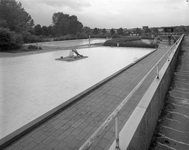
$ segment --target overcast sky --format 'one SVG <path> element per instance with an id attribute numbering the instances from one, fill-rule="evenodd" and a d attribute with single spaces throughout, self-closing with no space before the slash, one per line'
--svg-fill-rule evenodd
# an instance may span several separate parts
<path id="1" fill-rule="evenodd" d="M 21 2 L 26 11 L 31 15 L 34 20 L 35 25 L 36 24 L 44 25 L 48 26 L 52 24 L 52 17 L 53 13 L 60 12 L 71 15 L 76 15 L 79 21 L 85 26 L 92 28 L 121 28 L 119 27 L 126 28 L 130 28 L 146 26 L 153 27 L 170 26 L 185 25 L 189 25 L 189 1 L 187 4 L 186 0 L 15 0 Z"/>

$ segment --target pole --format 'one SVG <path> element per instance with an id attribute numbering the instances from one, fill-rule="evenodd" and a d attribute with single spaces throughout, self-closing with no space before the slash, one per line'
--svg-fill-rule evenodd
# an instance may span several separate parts
<path id="1" fill-rule="evenodd" d="M 169 60 L 169 51 L 167 54 L 168 62 Z"/>
<path id="2" fill-rule="evenodd" d="M 89 47 L 90 45 L 90 34 L 89 36 Z"/>
<path id="3" fill-rule="evenodd" d="M 116 116 L 115 119 L 115 131 L 116 145 L 115 150 L 120 150 L 119 143 L 119 133 L 118 120 L 118 116 Z"/>
<path id="4" fill-rule="evenodd" d="M 157 63 L 157 79 L 159 79 L 159 67 Z"/>

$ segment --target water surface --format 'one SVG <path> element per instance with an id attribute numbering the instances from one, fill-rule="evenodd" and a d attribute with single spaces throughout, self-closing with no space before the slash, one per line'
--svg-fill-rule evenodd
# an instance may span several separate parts
<path id="1" fill-rule="evenodd" d="M 0 60 L 0 118 L 0 139 L 36 118 L 55 107 L 100 81 L 131 63 L 137 58 L 139 58 L 147 54 L 153 50 L 151 49 L 138 48 L 102 47 L 79 49 L 77 51 L 83 55 L 89 56 L 88 58 L 72 62 L 57 61 L 55 59 L 61 56 L 67 56 L 69 52 L 68 50 L 56 51 L 45 53 L 40 53 L 32 55 L 13 57 L 1 57 Z"/>
<path id="2" fill-rule="evenodd" d="M 85 45 L 89 44 L 89 39 L 81 39 L 77 40 L 73 40 L 57 41 L 46 42 L 34 43 L 41 46 L 45 46 L 58 47 L 67 47 L 74 46 Z M 103 43 L 107 40 L 105 39 L 93 38 L 91 39 L 90 40 L 90 44 L 101 43 Z"/>

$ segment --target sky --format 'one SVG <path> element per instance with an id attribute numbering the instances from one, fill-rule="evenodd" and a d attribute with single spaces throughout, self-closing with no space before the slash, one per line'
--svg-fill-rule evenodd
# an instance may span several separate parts
<path id="1" fill-rule="evenodd" d="M 78 19 L 83 25 L 83 26 L 87 26 L 91 28 L 104 28 L 108 29 L 113 28 L 133 28 L 145 26 L 153 27 L 174 26 L 185 25 L 189 25 L 189 2 L 185 2 L 188 0 L 16 0 L 17 2 L 21 2 L 26 12 L 30 14 L 34 21 L 35 25 L 38 24 L 48 26 L 52 24 L 52 17 L 54 13 L 60 12 L 71 15 L 76 15 Z"/>

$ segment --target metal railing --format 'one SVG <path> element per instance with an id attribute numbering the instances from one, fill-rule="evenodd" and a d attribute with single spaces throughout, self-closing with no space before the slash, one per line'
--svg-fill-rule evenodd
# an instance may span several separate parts
<path id="1" fill-rule="evenodd" d="M 159 72 L 159 65 L 163 58 L 167 57 L 167 61 L 170 61 L 170 57 L 169 59 L 171 53 L 174 53 L 175 47 L 177 48 L 177 47 L 180 43 L 184 35 L 182 35 L 170 48 L 159 60 L 148 72 L 142 79 L 128 95 L 117 107 L 109 116 L 101 125 L 89 138 L 80 148 L 79 150 L 87 150 L 92 144 L 101 134 L 115 118 L 115 137 L 116 145 L 115 149 L 118 150 L 120 150 L 119 141 L 119 134 L 118 119 L 118 115 L 121 110 L 125 105 L 127 102 L 134 94 L 138 89 L 144 82 L 145 80 L 153 70 L 156 70 L 156 77 L 158 81 L 160 77 Z"/>

